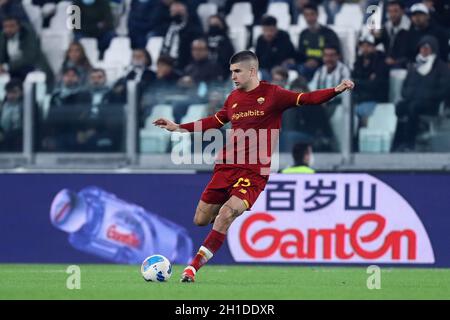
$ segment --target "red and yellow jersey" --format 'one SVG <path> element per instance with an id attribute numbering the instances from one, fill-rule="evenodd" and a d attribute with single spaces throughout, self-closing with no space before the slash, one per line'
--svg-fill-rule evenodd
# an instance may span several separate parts
<path id="1" fill-rule="evenodd" d="M 263 176 L 268 176 L 270 169 L 270 159 L 273 149 L 278 140 L 282 114 L 286 109 L 304 104 L 320 104 L 329 100 L 337 94 L 333 89 L 325 89 L 307 93 L 301 93 L 287 90 L 262 80 L 257 87 L 251 91 L 233 90 L 226 100 L 222 109 L 213 116 L 190 123 L 180 125 L 180 128 L 190 131 L 205 131 L 212 128 L 219 128 L 231 121 L 231 131 L 224 148 L 216 160 L 216 169 L 223 167 L 239 167 L 252 170 Z"/>

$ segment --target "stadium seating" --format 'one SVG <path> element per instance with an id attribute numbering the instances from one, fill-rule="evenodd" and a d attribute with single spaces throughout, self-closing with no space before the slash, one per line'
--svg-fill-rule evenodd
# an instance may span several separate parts
<path id="1" fill-rule="evenodd" d="M 299 40 L 300 33 L 304 30 L 305 27 L 301 27 L 301 26 L 297 24 L 298 25 L 291 25 L 288 30 L 289 36 L 290 34 L 290 39 L 293 44 L 295 49 L 298 50 Z"/>
<path id="2" fill-rule="evenodd" d="M 334 24 L 339 27 L 343 27 L 352 28 L 354 31 L 358 31 L 362 27 L 363 23 L 363 14 L 360 5 L 356 4 L 344 3 L 342 6 L 340 11 L 336 14 Z"/>
<path id="3" fill-rule="evenodd" d="M 350 27 L 334 25 L 329 25 L 332 29 L 337 35 L 340 41 L 342 53 L 341 54 L 344 62 L 348 67 L 352 69 L 356 58 L 357 35 L 357 31 Z"/>
<path id="4" fill-rule="evenodd" d="M 23 3 L 23 6 L 26 13 L 34 29 L 38 35 L 41 33 L 42 29 L 43 20 L 40 8 L 39 6 L 36 6 L 30 3 Z"/>
<path id="5" fill-rule="evenodd" d="M 287 3 L 283 2 L 275 2 L 273 3 L 269 3 L 268 9 L 267 10 L 267 14 L 272 16 L 276 18 L 277 20 L 277 26 L 281 29 L 287 31 L 291 23 L 291 16 L 289 10 L 289 6 Z"/>
<path id="6" fill-rule="evenodd" d="M 151 37 L 148 41 L 146 46 L 146 50 L 149 52 L 152 59 L 152 68 L 156 70 L 156 64 L 160 54 L 163 43 L 164 38 L 162 37 Z"/>
<path id="7" fill-rule="evenodd" d="M 125 67 L 121 64 L 117 64 L 105 62 L 103 61 L 99 61 L 95 66 L 96 68 L 100 68 L 105 70 L 106 75 L 108 84 L 111 85 L 117 80 L 121 77 L 124 76 Z"/>
<path id="8" fill-rule="evenodd" d="M 230 28 L 240 27 L 252 25 L 254 20 L 254 15 L 253 17 L 252 9 L 250 3 L 246 2 L 238 2 L 233 5 L 231 10 L 229 14 L 227 15 L 226 20 L 227 23 Z"/>
<path id="9" fill-rule="evenodd" d="M 119 64 L 125 66 L 129 64 L 131 60 L 132 54 L 130 39 L 127 37 L 116 37 L 112 39 L 109 48 L 105 52 L 103 62 L 107 64 Z"/>
<path id="10" fill-rule="evenodd" d="M 61 67 L 64 60 L 65 53 L 67 50 L 72 39 L 72 33 L 62 32 L 57 31 L 50 29 L 43 29 L 41 35 L 41 48 L 43 52 L 46 56 L 50 65 L 50 66 L 55 74 L 59 72 Z"/>
<path id="11" fill-rule="evenodd" d="M 0 74 L 0 100 L 3 101 L 5 97 L 6 92 L 5 89 L 6 84 L 10 81 L 10 77 L 8 73 L 2 73 L 4 74 Z"/>
<path id="12" fill-rule="evenodd" d="M 207 116 L 207 105 L 203 104 L 194 104 L 189 106 L 185 115 L 181 120 L 181 123 L 187 123 L 192 122 L 205 117 Z"/>
<path id="13" fill-rule="evenodd" d="M 337 146 L 338 150 L 341 150 L 342 146 L 343 146 L 344 132 L 342 125 L 342 124 L 344 120 L 344 108 L 342 105 L 338 105 L 335 110 L 331 118 L 330 119 L 330 125 L 332 129 L 335 139 L 336 137 Z"/>
<path id="14" fill-rule="evenodd" d="M 131 6 L 131 1 L 133 0 L 125 0 L 125 8 L 124 12 L 120 18 L 118 25 L 116 28 L 116 32 L 118 36 L 128 36 L 128 18 Z"/>
<path id="15" fill-rule="evenodd" d="M 67 28 L 67 18 L 68 20 L 67 8 L 72 4 L 71 1 L 62 1 L 57 4 L 56 12 L 55 14 L 50 21 L 50 29 L 61 32 L 70 32 L 71 30 Z"/>
<path id="16" fill-rule="evenodd" d="M 361 128 L 359 134 L 359 148 L 360 152 L 383 153 L 390 152 L 397 124 L 397 117 L 395 113 L 395 105 L 391 103 L 378 103 L 373 113 L 368 120 L 367 128 Z"/>
<path id="17" fill-rule="evenodd" d="M 230 29 L 229 33 L 230 41 L 231 39 L 233 45 L 236 52 L 238 51 L 245 50 L 247 46 L 248 38 L 248 32 L 245 26 L 240 26 L 242 27 L 235 27 L 231 29 Z"/>
<path id="18" fill-rule="evenodd" d="M 88 58 L 92 65 L 94 65 L 98 63 L 99 57 L 98 42 L 96 38 L 83 38 L 79 40 L 84 49 Z"/>
<path id="19" fill-rule="evenodd" d="M 407 70 L 403 69 L 393 69 L 390 71 L 389 86 L 389 102 L 394 103 L 394 104 L 401 100 L 401 94 L 403 83 L 407 75 Z"/>
<path id="20" fill-rule="evenodd" d="M 254 25 L 252 31 L 252 46 L 256 48 L 256 44 L 259 37 L 260 36 L 262 35 L 262 26 L 258 25 Z"/>
<path id="21" fill-rule="evenodd" d="M 199 17 L 203 27 L 203 30 L 207 31 L 208 19 L 209 17 L 216 14 L 218 10 L 217 4 L 211 3 L 203 3 L 199 5 L 197 9 L 197 13 Z"/>
<path id="22" fill-rule="evenodd" d="M 295 80 L 297 79 L 299 75 L 297 71 L 295 70 L 288 70 L 288 83 L 290 84 Z"/>
<path id="23" fill-rule="evenodd" d="M 159 118 L 165 118 L 174 121 L 173 110 L 172 105 L 157 105 L 153 107 L 151 114 L 148 117 L 145 122 L 145 128 L 140 130 L 140 147 L 141 153 L 163 153 L 167 152 L 170 140 L 171 134 L 165 130 L 161 130 L 160 128 L 153 125 L 153 121 Z"/>

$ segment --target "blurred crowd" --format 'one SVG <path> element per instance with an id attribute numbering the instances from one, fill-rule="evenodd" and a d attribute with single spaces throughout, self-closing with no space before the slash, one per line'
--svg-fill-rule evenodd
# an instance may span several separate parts
<path id="1" fill-rule="evenodd" d="M 392 151 L 413 151 L 416 146 L 416 139 L 422 129 L 421 115 L 437 116 L 450 105 L 450 2 L 443 0 L 392 0 L 388 1 L 300 0 L 255 0 L 249 1 L 227 0 L 77 0 L 71 1 L 81 9 L 81 28 L 73 30 L 73 40 L 57 73 L 50 67 L 49 58 L 42 52 L 40 39 L 21 1 L 0 0 L 0 77 L 5 76 L 9 79 L 4 85 L 4 98 L 0 108 L 0 151 L 21 151 L 23 135 L 23 83 L 31 71 L 45 72 L 48 107 L 38 111 L 38 136 L 36 147 L 39 151 L 107 152 L 124 150 L 125 106 L 127 102 L 127 81 L 134 80 L 138 83 L 139 115 L 139 127 L 143 128 L 154 107 L 159 104 L 173 105 L 174 120 L 180 122 L 191 104 L 207 104 L 210 115 L 217 111 L 232 88 L 228 62 L 235 49 L 227 19 L 236 2 L 250 2 L 254 18 L 252 25 L 247 26 L 250 36 L 245 47 L 254 50 L 260 60 L 260 78 L 291 90 L 309 91 L 336 86 L 341 80 L 351 78 L 357 83 L 351 99 L 356 121 L 354 136 L 356 141 L 360 129 L 366 126 L 378 103 L 389 102 L 390 72 L 396 69 L 406 70 L 407 74 L 402 85 L 400 98 L 394 104 L 398 119 Z M 339 96 L 325 105 L 292 109 L 284 114 L 280 149 L 289 152 L 297 141 L 311 143 L 316 151 L 337 151 L 336 134 L 329 122 L 342 100 Z M 342 41 L 332 27 L 342 7 L 348 2 L 359 5 L 365 21 L 368 17 L 365 13 L 370 5 L 384 4 L 381 29 L 369 29 L 363 25 L 357 31 L 357 45 L 354 49 L 356 58 L 352 65 L 346 65 Z M 118 23 L 127 14 L 126 26 L 132 52 L 128 68 L 116 79 L 108 79 L 106 71 L 91 61 L 79 39 L 96 37 L 100 61 L 117 35 Z M 267 13 L 267 7 L 276 2 L 287 3 L 293 24 L 302 19 L 306 25 L 295 39 L 286 31 L 279 27 L 280 21 Z M 50 25 L 59 1 L 43 0 L 27 1 L 41 9 L 43 29 Z M 219 9 L 203 23 L 198 13 L 199 5 L 213 2 Z M 154 37 L 163 37 L 162 44 L 157 58 L 151 56 L 146 44 Z M 319 15 L 322 10 L 326 13 L 326 23 L 319 23 Z M 255 26 L 261 26 L 261 35 L 254 35 Z M 355 141 L 354 150 L 359 149 Z"/>

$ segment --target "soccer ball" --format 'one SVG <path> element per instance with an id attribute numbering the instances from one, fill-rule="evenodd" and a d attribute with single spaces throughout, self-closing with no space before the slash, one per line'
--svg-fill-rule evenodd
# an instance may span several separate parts
<path id="1" fill-rule="evenodd" d="M 168 281 L 172 274 L 172 267 L 170 261 L 165 257 L 161 255 L 153 255 L 146 258 L 143 262 L 141 266 L 141 273 L 143 277 L 146 281 L 161 282 Z"/>

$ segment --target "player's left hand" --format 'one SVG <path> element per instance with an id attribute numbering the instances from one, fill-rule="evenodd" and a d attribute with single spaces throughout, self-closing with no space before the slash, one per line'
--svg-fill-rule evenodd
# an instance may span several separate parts
<path id="1" fill-rule="evenodd" d="M 354 87 L 354 82 L 350 80 L 342 80 L 342 81 L 339 85 L 335 87 L 335 91 L 339 93 L 343 92 L 347 90 L 352 90 Z"/>

